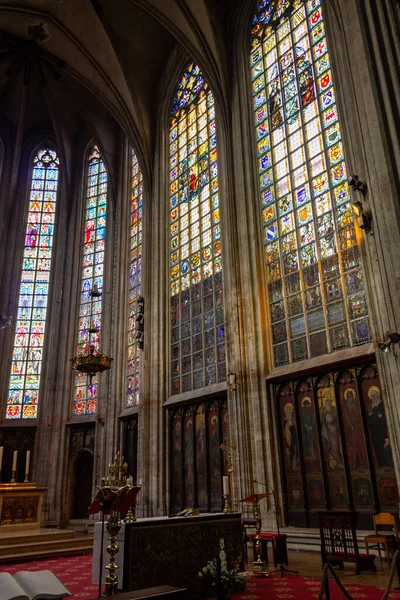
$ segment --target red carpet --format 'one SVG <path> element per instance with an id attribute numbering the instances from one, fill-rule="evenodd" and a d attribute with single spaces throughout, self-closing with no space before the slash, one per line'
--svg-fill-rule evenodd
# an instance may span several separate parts
<path id="1" fill-rule="evenodd" d="M 0 572 L 8 572 L 12 574 L 22 570 L 28 571 L 52 570 L 60 580 L 69 590 L 73 594 L 73 598 L 79 598 L 82 600 L 97 598 L 97 586 L 91 584 L 92 554 L 85 554 L 87 555 L 61 557 L 61 558 L 47 559 L 16 564 L 0 565 Z"/>
<path id="2" fill-rule="evenodd" d="M 295 600 L 305 600 L 318 598 L 320 587 L 320 579 L 316 578 L 305 578 L 288 576 L 282 579 L 278 576 L 265 579 L 259 577 L 255 577 L 247 582 L 246 591 L 245 593 L 231 595 L 232 600 L 276 600 L 280 599 Z M 370 600 L 381 600 L 384 590 L 371 586 L 363 585 L 359 585 L 356 582 L 343 584 L 345 588 L 355 600 L 363 598 Z M 336 583 L 330 581 L 330 586 L 331 600 L 343 600 L 345 597 L 338 587 Z M 390 599 L 400 599 L 400 591 L 393 591 L 389 596 Z"/>
<path id="3" fill-rule="evenodd" d="M 21 570 L 31 570 L 35 571 L 47 569 L 53 571 L 72 593 L 74 598 L 85 600 L 97 598 L 97 586 L 91 583 L 92 555 L 81 555 L 72 557 L 59 558 L 28 562 L 23 564 L 0 565 L 0 572 L 6 571 L 12 574 Z M 246 592 L 232 595 L 232 600 L 305 600 L 318 598 L 320 586 L 320 580 L 316 578 L 305 578 L 288 576 L 282 579 L 278 575 L 266 579 L 255 577 L 247 582 Z M 382 600 L 383 590 L 372 586 L 358 585 L 355 581 L 351 583 L 346 583 L 345 587 L 354 599 Z M 330 581 L 331 600 L 344 600 L 344 596 L 335 583 Z M 392 600 L 400 600 L 400 591 L 394 591 L 388 596 Z M 396 578 L 393 585 L 397 585 Z"/>

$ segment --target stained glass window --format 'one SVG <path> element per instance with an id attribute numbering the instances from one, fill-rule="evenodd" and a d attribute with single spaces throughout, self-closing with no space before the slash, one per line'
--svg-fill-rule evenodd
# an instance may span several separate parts
<path id="1" fill-rule="evenodd" d="M 92 295 L 96 285 L 99 292 L 102 293 L 103 285 L 107 197 L 108 175 L 97 145 L 93 147 L 89 153 L 86 194 L 86 203 L 83 248 L 82 272 L 80 292 L 80 302 L 78 344 L 78 354 L 96 353 L 100 351 L 102 307 L 102 295 Z M 98 379 L 96 375 L 89 381 L 86 375 L 77 372 L 75 378 L 74 415 L 92 414 L 96 412 L 98 387 Z"/>
<path id="2" fill-rule="evenodd" d="M 226 379 L 220 224 L 216 124 L 215 117 L 214 97 L 198 66 L 192 63 L 183 74 L 173 103 L 169 140 L 170 174 L 170 255 L 172 394 L 176 394 L 204 387 Z"/>
<path id="3" fill-rule="evenodd" d="M 370 341 L 371 337 L 358 249 L 350 205 L 350 197 L 334 88 L 320 0 L 261 0 L 258 5 L 252 28 L 251 68 L 260 188 L 260 203 L 262 212 L 269 299 L 275 365 L 279 366 Z"/>
<path id="4" fill-rule="evenodd" d="M 59 169 L 59 160 L 55 151 L 48 148 L 40 149 L 34 160 L 23 259 L 22 273 L 20 286 L 11 371 L 7 402 L 6 417 L 10 419 L 29 418 L 37 418 L 37 413 L 42 363 L 50 277 L 51 258 L 53 242 L 56 203 Z"/>
<path id="5" fill-rule="evenodd" d="M 129 282 L 129 315 L 128 338 L 127 391 L 127 407 L 136 406 L 139 401 L 139 360 L 140 354 L 138 346 L 135 339 L 136 335 L 136 326 L 137 302 L 141 292 L 142 260 L 142 214 L 143 188 L 142 175 L 136 155 L 132 150 L 131 163 L 131 214 L 130 237 L 130 259 Z"/>

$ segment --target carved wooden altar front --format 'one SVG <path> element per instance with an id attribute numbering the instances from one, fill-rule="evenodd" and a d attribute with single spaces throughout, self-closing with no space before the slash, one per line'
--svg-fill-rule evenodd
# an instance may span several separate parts
<path id="1" fill-rule="evenodd" d="M 35 483 L 8 483 L 6 484 L 0 484 L 0 534 L 4 532 L 40 528 L 40 521 L 43 496 L 47 489 L 44 487 L 37 487 Z"/>

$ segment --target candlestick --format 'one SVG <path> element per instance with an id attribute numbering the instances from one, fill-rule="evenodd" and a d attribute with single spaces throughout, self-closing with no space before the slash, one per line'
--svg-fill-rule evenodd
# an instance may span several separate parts
<path id="1" fill-rule="evenodd" d="M 28 482 L 29 469 L 30 465 L 30 451 L 28 450 L 26 454 L 26 458 L 25 473 L 25 478 L 24 483 Z"/>
<path id="2" fill-rule="evenodd" d="M 0 473 L 2 469 L 3 455 L 3 446 L 1 446 L 0 449 Z"/>
<path id="3" fill-rule="evenodd" d="M 224 505 L 223 512 L 226 513 L 231 513 L 232 511 L 230 503 L 229 494 L 224 494 L 223 497 L 224 501 Z"/>
<path id="4" fill-rule="evenodd" d="M 126 481 L 126 484 L 132 487 L 133 485 L 133 480 L 132 476 L 129 476 Z"/>
<path id="5" fill-rule="evenodd" d="M 12 471 L 15 472 L 16 472 L 17 468 L 17 458 L 18 452 L 16 451 L 14 451 L 13 456 Z"/>
<path id="6" fill-rule="evenodd" d="M 16 483 L 16 471 L 12 471 L 12 474 L 11 483 Z"/>
<path id="7" fill-rule="evenodd" d="M 229 482 L 229 477 L 227 476 L 223 476 L 222 481 L 223 479 L 223 494 L 226 495 L 230 495 Z"/>

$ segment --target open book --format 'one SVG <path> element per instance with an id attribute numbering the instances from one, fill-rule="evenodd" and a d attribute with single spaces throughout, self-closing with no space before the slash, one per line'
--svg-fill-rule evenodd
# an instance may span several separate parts
<path id="1" fill-rule="evenodd" d="M 0 600 L 56 600 L 73 595 L 61 582 L 51 570 L 35 571 L 21 571 L 13 575 L 6 572 L 0 573 Z"/>

